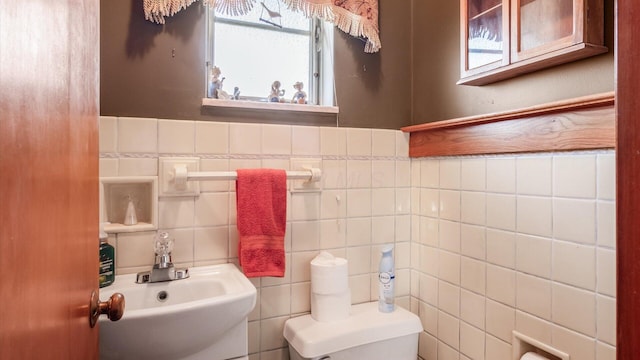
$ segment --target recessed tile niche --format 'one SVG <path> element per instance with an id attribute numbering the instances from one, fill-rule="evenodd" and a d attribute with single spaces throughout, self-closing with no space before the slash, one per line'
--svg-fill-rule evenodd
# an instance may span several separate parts
<path id="1" fill-rule="evenodd" d="M 142 176 L 138 177 L 104 177 L 100 178 L 100 216 L 101 222 L 105 224 L 104 228 L 107 233 L 117 233 L 156 230 L 158 221 L 157 208 L 157 177 L 153 176 Z M 125 217 L 131 201 L 137 220 L 136 224 L 125 225 Z"/>

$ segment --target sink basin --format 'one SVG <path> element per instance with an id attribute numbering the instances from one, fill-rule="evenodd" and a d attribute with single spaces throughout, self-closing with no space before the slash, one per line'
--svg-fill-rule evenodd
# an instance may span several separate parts
<path id="1" fill-rule="evenodd" d="M 112 293 L 119 292 L 125 296 L 125 311 L 123 316 L 118 322 L 111 322 L 104 318 L 99 319 L 100 343 L 100 359 L 113 359 L 220 360 L 246 356 L 248 352 L 247 335 L 247 317 L 256 304 L 256 288 L 232 263 L 210 266 L 189 268 L 190 277 L 186 279 L 157 283 L 135 284 L 136 274 L 118 275 L 113 285 L 100 290 L 100 299 L 105 302 Z"/>

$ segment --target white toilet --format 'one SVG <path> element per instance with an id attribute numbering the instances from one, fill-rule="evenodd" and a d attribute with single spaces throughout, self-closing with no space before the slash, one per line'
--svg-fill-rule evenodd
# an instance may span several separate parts
<path id="1" fill-rule="evenodd" d="M 417 360 L 418 336 L 423 329 L 419 319 L 416 315 L 398 306 L 393 313 L 379 313 L 377 302 L 372 302 L 351 306 L 351 314 L 347 319 L 327 322 L 318 322 L 309 315 L 289 319 L 285 324 L 284 335 L 289 344 L 290 360 L 352 360 L 356 359 L 379 360 Z"/>

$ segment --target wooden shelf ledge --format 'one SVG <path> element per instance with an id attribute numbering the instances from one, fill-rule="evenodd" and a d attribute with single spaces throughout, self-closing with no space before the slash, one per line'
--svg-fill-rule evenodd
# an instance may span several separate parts
<path id="1" fill-rule="evenodd" d="M 554 151 L 560 151 L 615 148 L 615 125 L 614 92 L 599 94 L 544 104 L 516 110 L 428 123 L 404 127 L 402 131 L 410 133 L 409 157 L 468 155 Z"/>

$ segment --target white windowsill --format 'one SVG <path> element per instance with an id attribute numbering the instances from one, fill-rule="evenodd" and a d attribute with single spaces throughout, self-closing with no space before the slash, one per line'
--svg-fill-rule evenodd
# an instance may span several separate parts
<path id="1" fill-rule="evenodd" d="M 207 98 L 203 98 L 202 103 L 202 107 L 222 107 L 229 108 L 252 109 L 256 109 L 282 111 L 296 112 L 319 113 L 338 114 L 340 109 L 336 106 L 326 106 L 320 105 L 300 104 L 265 102 L 241 100 L 228 100 Z"/>

